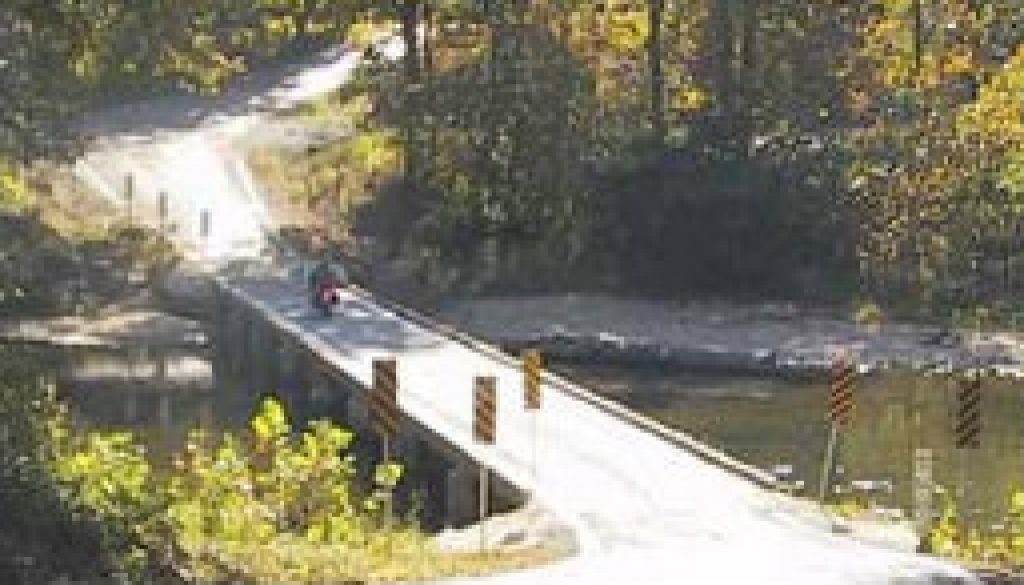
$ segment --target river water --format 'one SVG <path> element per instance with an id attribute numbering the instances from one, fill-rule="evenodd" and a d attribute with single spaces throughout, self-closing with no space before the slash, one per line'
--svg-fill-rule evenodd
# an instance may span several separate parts
<path id="1" fill-rule="evenodd" d="M 855 386 L 855 410 L 850 426 L 840 434 L 839 463 L 843 470 L 840 485 L 850 490 L 854 481 L 890 482 L 892 491 L 882 488 L 869 497 L 860 491 L 862 499 L 882 508 L 900 508 L 909 518 L 914 500 L 914 454 L 917 449 L 932 450 L 934 481 L 954 494 L 967 485 L 967 500 L 977 519 L 989 524 L 1000 522 L 1008 506 L 1010 489 L 1024 486 L 1024 382 L 985 377 L 982 388 L 980 449 L 960 451 L 954 447 L 953 424 L 957 381 L 947 376 L 927 376 L 900 370 L 858 377 Z M 792 466 L 794 477 L 805 482 L 807 495 L 816 496 L 828 437 L 826 414 L 828 383 L 826 377 L 768 377 L 720 376 L 628 367 L 560 364 L 553 367 L 571 378 L 669 426 L 677 428 L 765 470 L 781 465 Z"/>
<path id="2" fill-rule="evenodd" d="M 934 453 L 934 480 L 954 492 L 966 484 L 977 518 L 997 523 L 1005 513 L 1011 488 L 1024 484 L 1024 441 L 1020 423 L 1024 415 L 1024 383 L 986 378 L 983 387 L 981 449 L 965 452 L 954 449 L 952 427 L 955 380 L 896 371 L 859 377 L 855 387 L 856 404 L 852 424 L 841 435 L 838 463 L 843 467 L 843 486 L 855 480 L 889 481 L 893 488 L 872 495 L 874 505 L 903 509 L 909 517 L 913 496 L 914 449 L 927 448 Z M 828 428 L 826 423 L 827 381 L 822 377 L 757 377 L 711 375 L 626 366 L 555 364 L 552 368 L 610 398 L 766 470 L 779 465 L 792 465 L 794 477 L 806 483 L 805 495 L 814 496 L 820 475 Z M 59 395 L 69 402 L 75 421 L 87 427 L 136 431 L 158 454 L 177 450 L 188 429 L 199 427 L 225 429 L 242 427 L 251 413 L 259 394 L 225 378 L 211 349 L 161 351 L 142 348 L 131 351 L 44 348 L 35 351 L 40 366 L 56 380 Z"/>

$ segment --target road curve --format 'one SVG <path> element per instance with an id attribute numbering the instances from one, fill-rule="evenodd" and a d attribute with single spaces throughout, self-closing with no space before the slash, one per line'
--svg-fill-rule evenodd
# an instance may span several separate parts
<path id="1" fill-rule="evenodd" d="M 317 317 L 308 306 L 300 283 L 275 280 L 230 282 L 229 290 L 364 385 L 370 383 L 372 358 L 392 355 L 399 360 L 400 408 L 524 490 L 532 490 L 538 502 L 575 530 L 582 547 L 577 557 L 547 567 L 484 579 L 488 583 L 760 583 L 835 585 L 898 583 L 976 582 L 965 570 L 936 559 L 889 550 L 831 533 L 831 522 L 796 502 L 762 488 L 735 473 L 576 396 L 554 383 L 545 385 L 544 408 L 538 415 L 524 411 L 520 372 L 510 361 L 497 359 L 424 324 L 414 323 L 360 293 L 348 293 L 333 319 Z M 496 445 L 490 448 L 473 444 L 471 432 L 472 382 L 474 375 L 497 376 L 499 397 Z M 536 474 L 532 454 L 534 429 L 537 433 Z"/>

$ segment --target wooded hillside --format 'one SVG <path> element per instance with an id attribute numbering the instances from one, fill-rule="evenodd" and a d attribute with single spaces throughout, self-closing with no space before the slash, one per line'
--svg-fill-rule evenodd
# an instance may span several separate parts
<path id="1" fill-rule="evenodd" d="M 0 82 L 7 106 L 0 115 L 0 146 L 9 158 L 42 154 L 71 109 L 117 86 L 163 91 L 171 85 L 211 92 L 250 63 L 280 52 L 343 38 L 355 23 L 395 21 L 406 43 L 406 57 L 393 67 L 383 64 L 368 86 L 375 97 L 363 130 L 391 132 L 402 153 L 397 186 L 382 169 L 365 187 L 401 192 L 401 205 L 413 211 L 415 243 L 428 256 L 471 271 L 485 255 L 496 268 L 492 285 L 540 288 L 592 286 L 663 293 L 839 297 L 856 294 L 946 305 L 1012 298 L 1023 283 L 1019 271 L 1024 182 L 1021 111 L 1024 5 L 1021 0 L 888 0 L 872 2 L 821 0 L 475 1 L 407 0 L 391 4 L 297 0 L 162 2 L 40 2 L 15 0 L 0 8 Z M 321 194 L 338 193 L 337 182 L 326 181 Z M 317 165 L 341 165 L 340 159 L 323 158 Z"/>

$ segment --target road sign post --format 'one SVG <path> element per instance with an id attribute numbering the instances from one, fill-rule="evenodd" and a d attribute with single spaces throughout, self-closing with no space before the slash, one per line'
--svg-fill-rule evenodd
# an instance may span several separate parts
<path id="1" fill-rule="evenodd" d="M 830 369 L 830 392 L 828 413 L 829 427 L 829 436 L 824 457 L 823 466 L 819 488 L 819 501 L 824 502 L 827 496 L 831 481 L 831 476 L 840 437 L 840 430 L 849 425 L 854 405 L 853 385 L 855 381 L 856 369 L 851 359 L 844 352 L 836 356 Z"/>
<path id="2" fill-rule="evenodd" d="M 542 377 L 543 361 L 541 353 L 536 350 L 527 350 L 523 356 L 524 394 L 524 405 L 526 410 L 532 412 L 531 421 L 531 457 L 532 473 L 535 485 L 538 481 L 538 457 L 537 453 L 538 435 L 538 418 L 542 403 Z"/>
<path id="3" fill-rule="evenodd" d="M 372 384 L 369 405 L 370 426 L 381 436 L 381 459 L 384 464 L 388 463 L 391 455 L 389 448 L 391 439 L 398 434 L 400 416 L 397 400 L 398 385 L 397 370 L 397 361 L 391 357 L 387 359 L 374 359 L 372 365 Z M 387 500 L 386 518 L 390 521 L 393 512 L 390 495 Z"/>
<path id="4" fill-rule="evenodd" d="M 389 446 L 390 440 L 397 434 L 400 416 L 397 399 L 398 388 L 397 369 L 397 360 L 389 359 L 373 359 L 373 381 L 369 403 L 370 427 L 382 438 L 382 459 L 385 463 L 390 459 Z"/>
<path id="5" fill-rule="evenodd" d="M 165 191 L 161 191 L 158 195 L 158 211 L 161 230 L 166 232 L 166 227 L 169 211 L 169 202 L 168 193 Z"/>
<path id="6" fill-rule="evenodd" d="M 481 444 L 494 444 L 496 433 L 496 378 L 492 376 L 477 376 L 474 382 L 474 416 L 473 429 L 474 439 Z"/>
<path id="7" fill-rule="evenodd" d="M 132 216 L 132 202 L 134 197 L 135 185 L 134 177 L 131 173 L 125 174 L 125 180 L 123 196 L 127 217 L 130 220 Z"/>
<path id="8" fill-rule="evenodd" d="M 970 529 L 972 518 L 969 464 L 970 464 L 969 450 L 980 449 L 982 383 L 980 370 L 975 370 L 959 380 L 957 385 L 956 408 L 954 426 L 954 438 L 955 446 L 959 453 L 959 465 L 961 497 L 960 511 L 962 524 L 966 529 Z"/>
<path id="9" fill-rule="evenodd" d="M 473 405 L 474 407 L 473 426 L 474 441 L 486 445 L 493 445 L 496 439 L 497 385 L 496 378 L 492 376 L 479 376 L 474 379 Z M 486 550 L 486 521 L 489 511 L 489 471 L 485 462 L 481 462 L 479 480 L 479 548 L 481 553 Z"/>
<path id="10" fill-rule="evenodd" d="M 981 417 L 981 373 L 976 371 L 959 381 L 957 392 L 957 402 L 956 419 L 954 427 L 955 442 L 956 448 L 961 450 L 972 449 L 978 449 L 980 445 Z"/>
<path id="11" fill-rule="evenodd" d="M 543 360 L 540 352 L 536 350 L 527 350 L 524 354 L 523 358 L 524 378 L 524 392 L 525 408 L 532 411 L 539 410 L 542 404 L 542 385 L 541 380 L 543 365 Z"/>
<path id="12" fill-rule="evenodd" d="M 207 208 L 200 211 L 200 236 L 204 242 L 208 241 L 210 235 L 211 221 L 211 213 Z"/>

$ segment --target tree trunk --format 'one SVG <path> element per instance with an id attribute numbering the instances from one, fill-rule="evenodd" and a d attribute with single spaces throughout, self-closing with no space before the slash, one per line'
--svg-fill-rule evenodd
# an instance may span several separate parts
<path id="1" fill-rule="evenodd" d="M 399 6 L 399 17 L 404 48 L 405 98 L 403 106 L 403 136 L 405 147 L 404 177 L 407 185 L 413 184 L 420 177 L 420 165 L 415 126 L 418 122 L 417 109 L 419 101 L 420 64 L 418 31 L 420 0 L 404 0 Z"/>
<path id="2" fill-rule="evenodd" d="M 754 129 L 754 123 L 752 107 L 758 99 L 757 94 L 759 87 L 755 78 L 756 31 L 758 22 L 757 15 L 757 0 L 744 0 L 743 10 L 741 58 L 741 72 L 739 85 L 743 94 L 742 113 L 736 112 L 739 117 L 738 137 L 745 145 L 749 145 Z M 740 150 L 741 156 L 745 156 L 748 152 L 750 146 L 746 146 Z"/>
<path id="3" fill-rule="evenodd" d="M 655 143 L 658 147 L 664 146 L 667 134 L 664 103 L 664 79 L 662 67 L 663 61 L 661 35 L 665 0 L 650 0 L 649 13 L 649 23 L 648 56 L 650 69 L 651 111 L 652 121 Z"/>
<path id="4" fill-rule="evenodd" d="M 732 0 L 715 0 L 711 8 L 711 35 L 710 44 L 715 47 L 714 67 L 715 71 L 715 97 L 717 104 L 718 138 L 724 138 L 729 147 L 734 138 L 735 86 L 733 63 L 735 56 L 734 38 L 732 16 L 730 8 Z"/>
<path id="5" fill-rule="evenodd" d="M 423 15 L 424 33 L 422 43 L 423 72 L 427 89 L 423 97 L 424 106 L 431 114 L 431 121 L 428 125 L 428 142 L 425 148 L 423 165 L 425 178 L 434 177 L 434 167 L 438 142 L 435 89 L 433 87 L 435 67 L 434 60 L 434 34 L 436 34 L 434 5 L 431 0 L 423 0 Z"/>
<path id="6" fill-rule="evenodd" d="M 495 0 L 484 0 L 485 19 L 490 30 L 490 43 L 487 70 L 487 93 L 488 97 L 486 109 L 488 113 L 487 120 L 485 124 L 485 151 L 484 156 L 489 196 L 491 202 L 495 199 L 498 185 L 497 134 L 499 130 L 499 109 L 496 101 L 498 97 L 498 61 L 500 54 L 499 44 L 501 41 L 500 10 L 494 7 Z"/>

